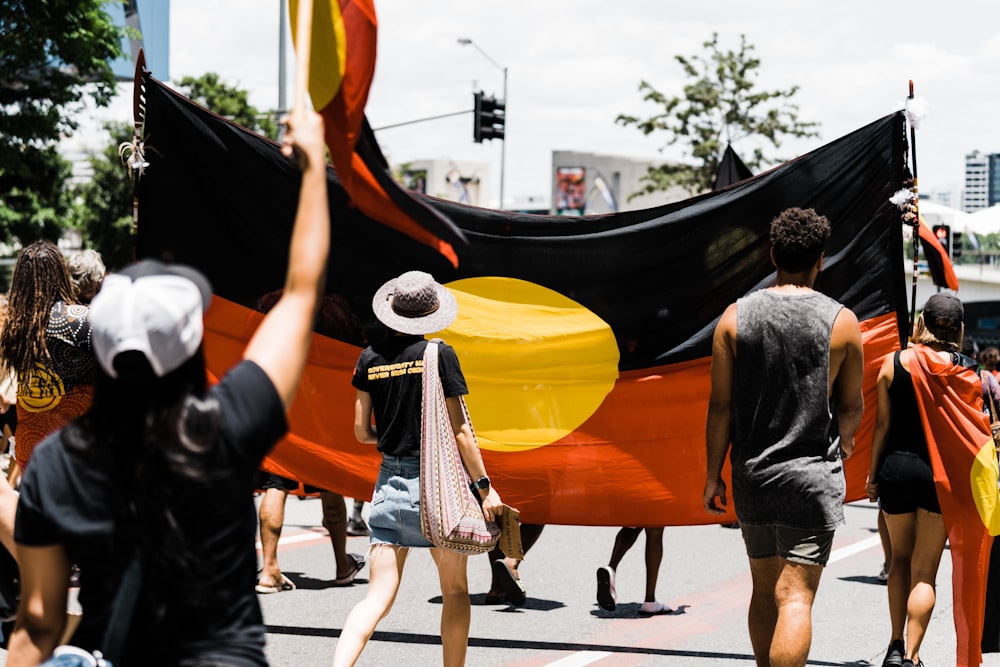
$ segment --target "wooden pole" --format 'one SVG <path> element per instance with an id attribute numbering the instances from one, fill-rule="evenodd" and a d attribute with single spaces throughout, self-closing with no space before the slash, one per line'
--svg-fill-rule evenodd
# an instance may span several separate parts
<path id="1" fill-rule="evenodd" d="M 919 267 L 919 206 L 917 160 L 915 127 L 908 114 L 907 119 L 910 125 L 910 141 L 912 168 L 912 189 L 913 197 L 911 208 L 913 214 L 912 227 L 913 267 L 909 329 L 905 340 L 910 340 L 915 322 L 915 316 Z M 914 84 L 910 79 L 908 100 L 914 100 Z"/>
<path id="2" fill-rule="evenodd" d="M 142 141 L 145 112 L 144 77 L 147 72 L 145 64 L 144 50 L 140 48 L 137 57 L 133 85 L 133 117 L 134 127 L 133 146 L 140 146 Z M 137 260 L 136 251 L 139 221 L 138 174 L 133 171 L 132 175 L 133 196 L 132 261 Z"/>
<path id="3" fill-rule="evenodd" d="M 295 94 L 293 106 L 294 111 L 304 111 L 306 107 L 306 96 L 308 92 L 310 65 L 313 7 L 313 0 L 299 0 L 297 6 L 296 26 L 297 26 Z"/>

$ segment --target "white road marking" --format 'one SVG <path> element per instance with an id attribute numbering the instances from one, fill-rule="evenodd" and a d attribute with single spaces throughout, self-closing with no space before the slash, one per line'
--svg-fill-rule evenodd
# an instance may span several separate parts
<path id="1" fill-rule="evenodd" d="M 581 667 L 613 655 L 611 652 L 584 651 L 560 659 L 547 665 L 546 667 Z"/>

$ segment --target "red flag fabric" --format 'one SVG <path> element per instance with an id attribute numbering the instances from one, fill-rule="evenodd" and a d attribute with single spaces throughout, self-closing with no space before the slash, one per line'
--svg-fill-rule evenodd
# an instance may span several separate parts
<path id="1" fill-rule="evenodd" d="M 375 69 L 377 23 L 373 0 L 313 0 L 313 7 L 309 83 L 309 91 L 314 107 L 325 119 L 326 142 L 336 171 L 353 204 L 367 216 L 436 249 L 457 267 L 458 259 L 453 244 L 465 244 L 464 234 L 446 217 L 415 198 L 394 180 L 365 120 L 364 110 Z M 298 8 L 298 0 L 289 0 L 290 14 L 295 18 Z M 297 38 L 297 21 L 292 20 L 293 39 Z"/>
<path id="2" fill-rule="evenodd" d="M 927 346 L 915 345 L 911 348 L 916 363 L 911 363 L 910 370 L 930 455 L 937 493 L 948 534 L 952 561 L 953 604 L 957 643 L 956 666 L 973 667 L 981 664 L 981 639 L 984 616 L 985 593 L 992 536 L 1000 533 L 1000 501 L 998 497 L 998 466 L 996 449 L 991 434 L 988 417 L 983 413 L 982 386 L 977 370 L 945 361 Z"/>
<path id="3" fill-rule="evenodd" d="M 919 218 L 918 233 L 932 279 L 935 285 L 948 288 L 955 291 L 959 290 L 959 283 L 954 271 L 953 265 L 947 251 L 935 235 L 932 229 L 921 215 Z"/>

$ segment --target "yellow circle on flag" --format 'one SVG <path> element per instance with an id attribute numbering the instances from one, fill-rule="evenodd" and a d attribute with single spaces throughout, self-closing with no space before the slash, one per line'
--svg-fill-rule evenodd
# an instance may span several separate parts
<path id="1" fill-rule="evenodd" d="M 476 277 L 448 283 L 458 302 L 458 317 L 451 326 L 437 335 L 455 348 L 469 387 L 467 401 L 476 435 L 482 449 L 501 451 L 520 451 L 547 445 L 574 431 L 597 410 L 618 379 L 619 349 L 610 325 L 580 304 L 552 290 L 527 281 L 502 277 Z"/>
<path id="2" fill-rule="evenodd" d="M 309 60 L 310 64 L 309 71 L 308 89 L 314 110 L 322 110 L 332 101 L 339 91 L 344 77 L 346 65 L 346 42 L 347 36 L 341 11 L 339 0 L 313 0 L 312 10 Z M 293 40 L 298 48 L 300 42 L 298 34 L 298 0 L 289 0 L 289 12 Z"/>
<path id="3" fill-rule="evenodd" d="M 970 480 L 972 488 L 972 496 L 975 502 L 980 518 L 990 535 L 997 536 L 1000 532 L 1000 498 L 998 498 L 998 463 L 995 443 L 990 438 L 979 451 L 973 462 L 970 473 Z"/>

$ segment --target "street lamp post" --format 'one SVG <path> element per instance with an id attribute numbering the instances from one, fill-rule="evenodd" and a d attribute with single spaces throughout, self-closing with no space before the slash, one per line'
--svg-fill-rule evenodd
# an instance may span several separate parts
<path id="1" fill-rule="evenodd" d="M 489 62 L 502 71 L 503 75 L 503 101 L 505 114 L 506 114 L 507 92 L 507 68 L 500 65 L 470 38 L 460 38 L 457 40 L 460 45 L 466 46 L 471 45 L 485 57 Z M 505 148 L 506 144 L 505 137 L 501 139 L 501 158 L 500 181 L 500 210 L 504 209 L 505 164 Z"/>

